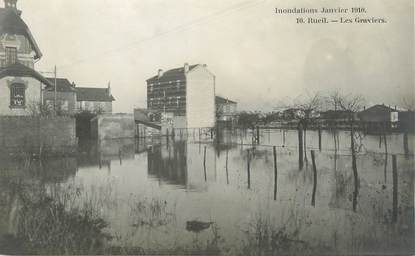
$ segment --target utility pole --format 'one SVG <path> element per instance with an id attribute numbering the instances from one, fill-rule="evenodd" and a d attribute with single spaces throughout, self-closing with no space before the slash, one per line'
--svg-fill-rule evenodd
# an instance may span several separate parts
<path id="1" fill-rule="evenodd" d="M 57 104 L 56 106 L 57 98 L 57 68 L 55 64 L 54 69 L 54 71 L 52 72 L 43 72 L 39 71 L 40 74 L 53 74 L 54 76 L 54 104 L 53 104 L 54 109 L 54 113 L 56 116 L 56 108 Z M 42 105 L 43 103 L 43 98 L 42 100 Z"/>
<path id="2" fill-rule="evenodd" d="M 56 116 L 57 97 L 57 69 L 55 64 L 54 69 L 54 112 Z"/>

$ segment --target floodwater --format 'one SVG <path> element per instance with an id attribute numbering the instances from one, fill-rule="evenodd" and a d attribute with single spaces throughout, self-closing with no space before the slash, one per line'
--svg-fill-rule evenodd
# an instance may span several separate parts
<path id="1" fill-rule="evenodd" d="M 79 157 L 42 160 L 27 159 L 18 161 L 7 159 L 0 159 L 0 253 L 59 254 L 136 254 L 145 253 L 249 255 L 314 254 L 414 254 L 414 136 L 408 135 L 408 145 L 405 150 L 403 134 L 374 135 L 354 134 L 356 172 L 350 148 L 350 132 L 342 131 L 335 133 L 322 131 L 320 150 L 318 131 L 307 131 L 304 167 L 299 169 L 298 131 L 264 130 L 260 132 L 259 145 L 253 140 L 256 131 L 225 131 L 212 141 L 210 134 L 177 134 L 175 139 L 114 140 L 97 142 L 80 142 Z M 311 151 L 314 150 L 314 170 Z"/>

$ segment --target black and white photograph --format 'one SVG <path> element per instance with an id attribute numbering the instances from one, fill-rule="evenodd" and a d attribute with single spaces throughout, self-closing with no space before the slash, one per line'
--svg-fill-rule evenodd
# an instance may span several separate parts
<path id="1" fill-rule="evenodd" d="M 414 0 L 41 0 L 0 0 L 0 255 L 223 255 L 227 256 L 334 255 L 415 255 L 415 161 Z"/>

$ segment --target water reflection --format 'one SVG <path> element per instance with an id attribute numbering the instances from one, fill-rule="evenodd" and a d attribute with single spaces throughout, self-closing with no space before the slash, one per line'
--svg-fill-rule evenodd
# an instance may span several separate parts
<path id="1" fill-rule="evenodd" d="M 16 249 L 20 243 L 32 240 L 36 248 L 27 247 L 28 253 L 39 253 L 40 244 L 46 244 L 50 250 L 42 253 L 70 253 L 84 254 L 116 253 L 125 254 L 173 252 L 180 254 L 213 251 L 231 255 L 261 255 L 281 253 L 301 254 L 305 251 L 318 254 L 323 252 L 332 254 L 407 253 L 414 250 L 414 159 L 402 145 L 402 136 L 391 135 L 381 141 L 388 146 L 378 149 L 378 136 L 351 136 L 350 132 L 331 132 L 308 131 L 306 147 L 302 142 L 303 151 L 312 156 L 311 165 L 301 170 L 298 165 L 298 131 L 277 131 L 260 134 L 262 145 L 257 145 L 248 131 L 223 131 L 219 141 L 200 141 L 198 136 L 186 138 L 96 141 L 81 141 L 78 158 L 18 161 L 9 159 L 0 159 L 0 253 L 25 253 Z M 85 239 L 74 239 L 70 245 L 63 245 L 61 240 L 47 240 L 47 236 L 36 236 L 33 227 L 41 227 L 43 233 L 57 232 L 62 235 L 80 237 Z M 87 224 L 82 225 L 75 220 L 87 215 Z M 53 216 L 43 210 L 53 209 Z M 85 249 L 73 251 L 72 246 Z M 284 147 L 271 145 L 275 142 L 279 146 L 283 141 Z M 82 244 L 82 240 L 89 240 L 90 244 Z M 66 227 L 65 231 L 52 225 Z M 99 238 L 92 240 L 91 234 Z M 94 250 L 88 251 L 86 245 Z"/>
<path id="2" fill-rule="evenodd" d="M 153 177 L 162 182 L 169 184 L 177 185 L 183 188 L 186 188 L 187 182 L 187 164 L 186 141 L 180 141 L 164 146 L 158 145 L 152 146 L 147 155 L 148 167 L 148 173 L 150 177 Z"/>

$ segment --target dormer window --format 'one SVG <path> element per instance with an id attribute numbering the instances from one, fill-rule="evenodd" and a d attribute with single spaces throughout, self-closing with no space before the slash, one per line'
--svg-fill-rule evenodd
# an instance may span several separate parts
<path id="1" fill-rule="evenodd" d="M 5 48 L 6 58 L 6 64 L 7 66 L 12 65 L 16 63 L 17 63 L 17 48 L 15 47 L 7 47 Z"/>

